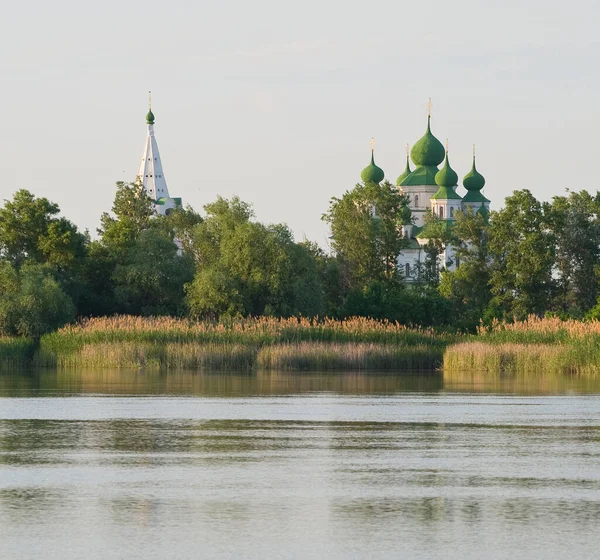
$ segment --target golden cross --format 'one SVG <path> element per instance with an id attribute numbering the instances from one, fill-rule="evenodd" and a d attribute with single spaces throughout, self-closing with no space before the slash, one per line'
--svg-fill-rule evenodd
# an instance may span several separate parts
<path id="1" fill-rule="evenodd" d="M 447 137 L 445 145 L 446 149 L 446 153 L 448 153 L 449 149 L 449 141 Z"/>
<path id="2" fill-rule="evenodd" d="M 406 153 L 407 157 L 409 156 L 410 148 L 408 142 L 406 145 Z"/>
<path id="3" fill-rule="evenodd" d="M 152 99 L 152 95 L 150 90 L 149 92 L 149 109 L 151 110 Z"/>
<path id="4" fill-rule="evenodd" d="M 430 117 L 431 116 L 432 102 L 430 97 L 427 104 L 428 117 Z"/>
<path id="5" fill-rule="evenodd" d="M 473 145 L 473 158 L 475 161 L 476 153 L 476 148 L 474 143 Z"/>
<path id="6" fill-rule="evenodd" d="M 372 152 L 374 152 L 375 141 L 374 138 L 371 138 L 370 144 L 371 146 Z"/>

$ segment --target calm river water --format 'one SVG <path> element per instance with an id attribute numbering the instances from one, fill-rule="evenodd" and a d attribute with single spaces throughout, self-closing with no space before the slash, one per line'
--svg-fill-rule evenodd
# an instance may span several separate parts
<path id="1" fill-rule="evenodd" d="M 272 559 L 301 558 L 455 558 L 464 559 L 527 558 L 597 558 L 600 553 L 600 381 L 581 382 L 558 379 L 527 382 L 460 379 L 445 382 L 438 376 L 259 374 L 152 374 L 104 372 L 18 373 L 0 372 L 0 559 L 157 559 L 218 558 Z"/>

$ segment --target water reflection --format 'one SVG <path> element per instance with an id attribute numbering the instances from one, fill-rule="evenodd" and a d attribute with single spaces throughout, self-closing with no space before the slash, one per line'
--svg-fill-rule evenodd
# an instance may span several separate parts
<path id="1" fill-rule="evenodd" d="M 94 370 L 84 369 L 55 371 L 43 369 L 28 371 L 0 371 L 0 396 L 26 397 L 31 396 L 82 394 L 139 395 L 186 395 L 223 397 L 236 396 L 275 395 L 328 392 L 341 394 L 370 395 L 416 392 L 433 393 L 440 392 L 491 393 L 538 395 L 581 393 L 600 393 L 600 378 L 572 377 L 561 375 L 528 376 L 524 377 L 506 375 L 502 376 L 472 373 L 391 374 L 387 373 L 301 373 L 273 372 L 227 373 L 219 372 L 205 373 L 178 371 L 166 372 L 149 372 L 133 370 Z"/>
<path id="2" fill-rule="evenodd" d="M 240 557 L 247 558 L 328 558 L 379 557 L 534 558 L 595 557 L 600 513 L 600 397 L 594 382 L 572 379 L 537 380 L 423 377 L 383 375 L 255 374 L 243 375 L 83 371 L 0 374 L 0 558 L 40 559 L 57 550 L 64 559 Z"/>

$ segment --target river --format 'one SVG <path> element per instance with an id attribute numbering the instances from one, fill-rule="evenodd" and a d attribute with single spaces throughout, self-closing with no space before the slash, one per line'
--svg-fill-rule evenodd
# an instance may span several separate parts
<path id="1" fill-rule="evenodd" d="M 597 558 L 600 538 L 600 382 L 563 379 L 503 380 L 470 379 L 443 380 L 440 375 L 414 376 L 364 374 L 155 374 L 81 371 L 0 372 L 0 559 L 21 560 L 54 558 L 65 560 L 228 558 L 263 559 L 312 558 L 443 558 L 448 559 Z"/>

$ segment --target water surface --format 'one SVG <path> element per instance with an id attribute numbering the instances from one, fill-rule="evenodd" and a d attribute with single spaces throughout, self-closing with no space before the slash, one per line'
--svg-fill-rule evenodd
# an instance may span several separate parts
<path id="1" fill-rule="evenodd" d="M 559 378 L 489 380 L 473 376 L 443 381 L 441 376 L 252 374 L 157 374 L 81 371 L 0 373 L 0 559 L 222 558 L 596 558 L 600 538 L 596 530 L 600 522 L 600 382 Z"/>

